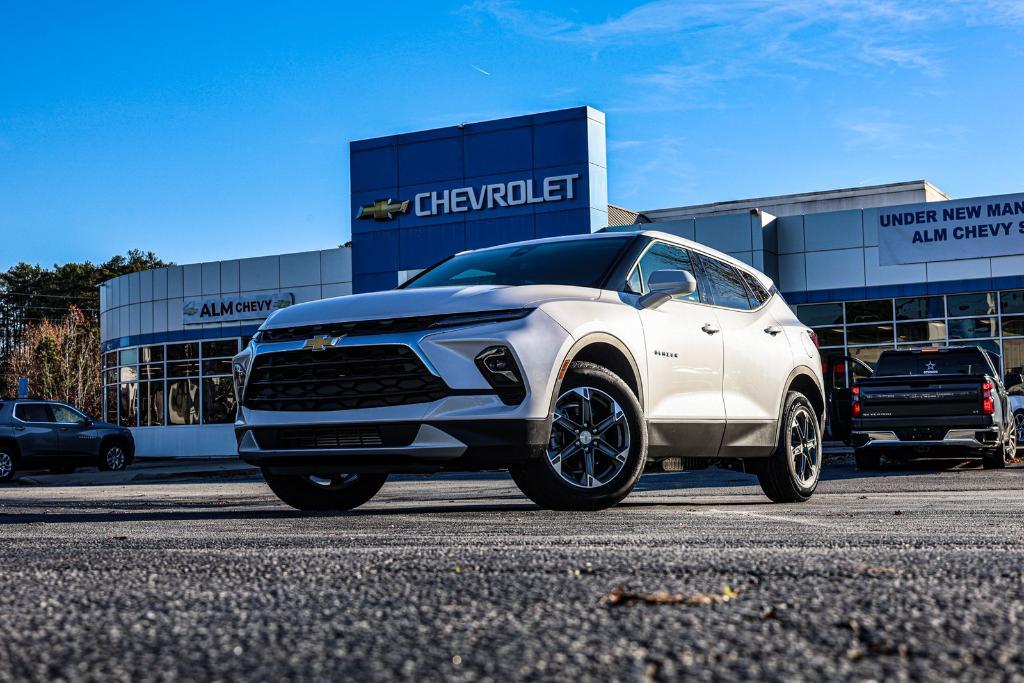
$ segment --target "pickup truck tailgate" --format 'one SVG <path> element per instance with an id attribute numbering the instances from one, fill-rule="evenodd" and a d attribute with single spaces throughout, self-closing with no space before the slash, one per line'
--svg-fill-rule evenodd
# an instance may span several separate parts
<path id="1" fill-rule="evenodd" d="M 925 378 L 909 377 L 878 378 L 867 380 L 859 385 L 862 418 L 894 417 L 898 418 L 913 417 L 975 416 L 983 414 L 983 394 L 982 385 L 986 378 L 979 376 L 946 375 Z"/>

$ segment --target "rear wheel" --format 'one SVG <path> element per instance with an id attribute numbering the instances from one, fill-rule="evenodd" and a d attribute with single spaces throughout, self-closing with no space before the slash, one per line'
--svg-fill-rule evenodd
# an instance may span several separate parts
<path id="1" fill-rule="evenodd" d="M 1005 442 L 995 449 L 989 451 L 985 451 L 982 456 L 983 464 L 983 468 L 988 469 L 1002 469 L 1006 467 L 1009 460 L 1015 457 L 1016 453 L 1016 434 L 1008 436 Z"/>
<path id="2" fill-rule="evenodd" d="M 1024 442 L 1024 409 L 1019 409 L 1013 412 L 1016 440 L 1018 445 Z"/>
<path id="3" fill-rule="evenodd" d="M 15 459 L 10 451 L 0 448 L 0 483 L 11 481 L 14 477 L 16 472 Z"/>
<path id="4" fill-rule="evenodd" d="M 822 454 L 820 424 L 815 411 L 805 396 L 798 392 L 788 392 L 783 422 L 776 451 L 758 471 L 758 477 L 764 493 L 774 502 L 781 503 L 804 502 L 811 497 L 819 481 L 823 459 Z"/>
<path id="5" fill-rule="evenodd" d="M 602 366 L 578 360 L 570 365 L 555 402 L 550 440 L 544 457 L 529 463 L 510 467 L 510 474 L 523 493 L 541 507 L 559 510 L 598 510 L 614 506 L 630 493 L 643 471 L 647 455 L 647 438 L 646 425 L 638 400 L 622 379 Z"/>
<path id="6" fill-rule="evenodd" d="M 877 470 L 881 468 L 881 453 L 876 449 L 855 449 L 854 452 L 855 463 L 858 470 L 866 471 Z"/>
<path id="7" fill-rule="evenodd" d="M 337 511 L 353 509 L 369 501 L 383 486 L 387 478 L 387 474 L 337 474 L 315 475 L 277 474 L 265 468 L 263 472 L 264 479 L 273 492 L 285 503 L 296 509 L 304 511 Z"/>

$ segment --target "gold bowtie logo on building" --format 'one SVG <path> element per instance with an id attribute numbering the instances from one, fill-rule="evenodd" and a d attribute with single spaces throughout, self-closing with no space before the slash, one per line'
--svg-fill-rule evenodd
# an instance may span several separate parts
<path id="1" fill-rule="evenodd" d="M 376 221 L 386 221 L 391 220 L 397 215 L 406 213 L 410 204 L 409 200 L 401 201 L 393 201 L 390 199 L 380 199 L 371 204 L 360 207 L 357 219 L 372 219 Z"/>
<path id="2" fill-rule="evenodd" d="M 337 337 L 332 337 L 328 335 L 318 335 L 311 338 L 306 341 L 303 348 L 314 351 L 322 351 L 330 347 L 336 346 L 340 342 L 344 335 Z"/>

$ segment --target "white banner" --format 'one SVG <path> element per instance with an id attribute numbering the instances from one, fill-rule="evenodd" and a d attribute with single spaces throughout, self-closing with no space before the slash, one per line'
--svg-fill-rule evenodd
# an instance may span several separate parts
<path id="1" fill-rule="evenodd" d="M 213 298 L 187 300 L 183 302 L 182 314 L 183 324 L 187 325 L 218 322 L 265 319 L 275 310 L 292 305 L 295 299 L 293 292 L 276 292 L 268 294 L 247 294 Z"/>
<path id="2" fill-rule="evenodd" d="M 1024 193 L 981 198 L 925 203 L 878 209 L 879 264 L 888 265 L 1024 254 Z"/>

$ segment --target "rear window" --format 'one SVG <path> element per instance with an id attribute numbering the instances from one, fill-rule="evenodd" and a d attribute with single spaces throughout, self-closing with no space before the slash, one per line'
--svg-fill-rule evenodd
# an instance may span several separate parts
<path id="1" fill-rule="evenodd" d="M 920 376 L 954 374 L 993 374 L 993 368 L 984 353 L 979 350 L 960 350 L 940 352 L 889 352 L 881 354 L 875 373 L 875 377 L 900 376 Z"/>

